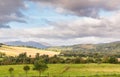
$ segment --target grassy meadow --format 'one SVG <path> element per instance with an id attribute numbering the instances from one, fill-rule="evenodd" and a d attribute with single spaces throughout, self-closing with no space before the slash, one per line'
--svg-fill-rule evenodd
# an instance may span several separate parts
<path id="1" fill-rule="evenodd" d="M 48 64 L 48 68 L 49 66 L 48 70 L 41 74 L 44 75 L 48 75 L 49 73 L 50 77 L 68 77 L 66 76 L 73 77 L 120 77 L 120 65 L 118 64 Z M 5 77 L 10 76 L 8 69 L 11 67 L 15 68 L 14 69 L 14 72 L 13 73 L 15 77 L 24 77 L 25 75 L 25 71 L 24 73 L 23 66 L 25 65 L 7 65 L 3 66 L 0 66 L 0 77 Z M 32 65 L 28 65 L 32 68 L 31 69 L 28 73 L 28 76 L 38 76 L 38 72 L 36 71 L 31 70 L 33 69 L 33 66 Z"/>

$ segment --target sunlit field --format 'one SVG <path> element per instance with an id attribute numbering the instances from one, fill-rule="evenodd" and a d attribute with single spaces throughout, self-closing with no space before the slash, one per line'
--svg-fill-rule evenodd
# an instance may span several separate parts
<path id="1" fill-rule="evenodd" d="M 0 52 L 2 52 L 9 56 L 16 56 L 20 54 L 21 53 L 22 53 L 26 52 L 29 57 L 30 54 L 33 58 L 34 57 L 36 53 L 40 53 L 40 55 L 46 55 L 53 56 L 58 54 L 61 52 L 48 51 L 34 48 L 20 47 L 14 46 L 10 46 L 2 45 L 4 46 L 0 47 Z"/>
<path id="2" fill-rule="evenodd" d="M 47 71 L 46 69 L 46 71 L 42 73 L 42 76 L 59 77 L 120 77 L 120 65 L 118 64 L 48 64 L 49 67 Z M 0 77 L 5 77 L 10 76 L 10 74 L 8 70 L 11 67 L 15 68 L 14 69 L 13 73 L 15 77 L 25 77 L 26 75 L 24 69 L 23 71 L 23 66 L 25 65 L 7 65 L 3 66 L 0 66 Z M 28 75 L 29 77 L 34 76 L 38 76 L 38 72 L 33 70 L 33 65 L 29 65 L 31 68 L 29 72 L 28 71 Z"/>

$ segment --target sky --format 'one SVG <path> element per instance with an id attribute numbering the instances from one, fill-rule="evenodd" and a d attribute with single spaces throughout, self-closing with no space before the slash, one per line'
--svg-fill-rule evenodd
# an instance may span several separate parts
<path id="1" fill-rule="evenodd" d="M 91 44 L 102 43 L 106 43 L 116 41 L 120 41 L 120 0 L 0 0 L 0 42 L 15 41 L 29 41 L 44 42 L 54 46 L 64 45 L 83 44 L 88 44 L 93 43 Z"/>

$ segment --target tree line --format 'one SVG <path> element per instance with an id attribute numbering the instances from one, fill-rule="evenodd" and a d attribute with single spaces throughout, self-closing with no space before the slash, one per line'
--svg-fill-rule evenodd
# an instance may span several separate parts
<path id="1" fill-rule="evenodd" d="M 88 63 L 115 63 L 113 64 L 119 63 L 118 58 L 116 56 L 112 56 L 108 55 L 101 56 L 101 54 L 95 53 L 97 54 L 93 53 L 95 54 L 91 56 L 82 56 L 84 55 L 80 56 L 67 56 L 62 54 L 60 55 L 55 55 L 51 57 L 50 57 L 47 55 L 41 55 L 38 53 L 36 53 L 35 57 L 27 56 L 27 53 L 22 53 L 17 56 L 5 56 L 5 55 L 1 57 L 2 59 L 0 61 L 0 65 L 9 65 L 24 64 L 35 64 L 33 63 L 37 60 L 42 60 L 44 63 L 49 64 L 59 64 L 57 63 L 66 64 L 70 63 L 74 64 L 85 63 L 83 64 Z"/>

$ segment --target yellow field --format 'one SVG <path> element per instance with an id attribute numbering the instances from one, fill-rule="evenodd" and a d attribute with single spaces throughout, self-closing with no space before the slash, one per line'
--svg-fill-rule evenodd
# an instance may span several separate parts
<path id="1" fill-rule="evenodd" d="M 26 52 L 28 56 L 29 55 L 32 55 L 30 56 L 34 57 L 36 53 L 40 53 L 40 55 L 45 55 L 43 54 L 51 56 L 58 55 L 60 52 L 49 51 L 37 49 L 33 48 L 21 47 L 10 46 L 2 45 L 4 46 L 0 47 L 0 52 L 4 52 L 6 55 L 13 56 L 20 55 L 18 54 Z"/>

